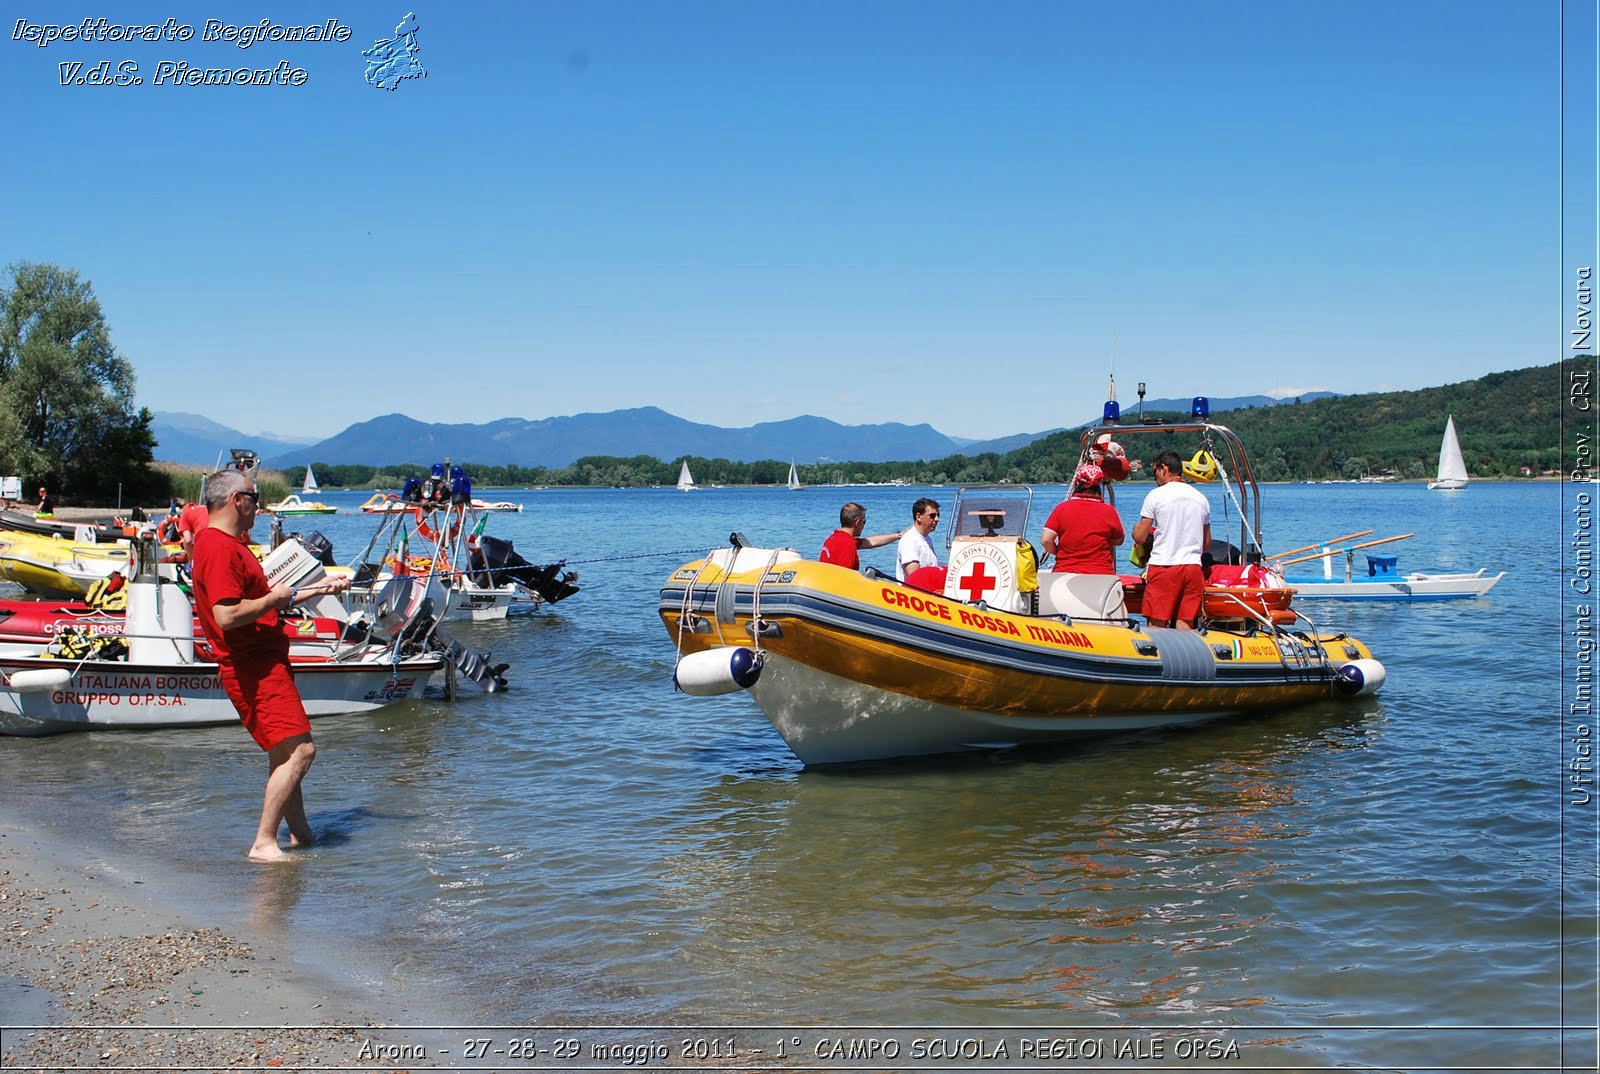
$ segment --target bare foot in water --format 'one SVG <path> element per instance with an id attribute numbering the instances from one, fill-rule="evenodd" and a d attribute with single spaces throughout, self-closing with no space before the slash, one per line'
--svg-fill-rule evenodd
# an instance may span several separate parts
<path id="1" fill-rule="evenodd" d="M 252 847 L 247 855 L 249 860 L 257 862 L 276 862 L 286 860 L 288 855 L 274 842 L 269 844 L 259 844 Z"/>
<path id="2" fill-rule="evenodd" d="M 297 849 L 313 845 L 316 841 L 316 835 L 308 830 L 303 837 L 291 832 L 288 842 L 289 849 Z"/>

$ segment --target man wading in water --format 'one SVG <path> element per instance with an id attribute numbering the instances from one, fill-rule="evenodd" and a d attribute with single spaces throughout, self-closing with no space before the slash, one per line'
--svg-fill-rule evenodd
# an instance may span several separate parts
<path id="1" fill-rule="evenodd" d="M 269 584 L 261 564 L 248 547 L 248 535 L 259 508 L 259 494 L 251 477 L 229 468 L 207 477 L 203 497 L 209 512 L 209 525 L 195 536 L 192 575 L 195 605 L 207 641 L 217 657 L 221 680 L 244 725 L 269 758 L 269 775 L 259 827 L 248 857 L 256 862 L 280 861 L 286 857 L 278 842 L 278 828 L 287 822 L 290 848 L 309 845 L 315 838 L 304 809 L 301 784 L 316 754 L 307 715 L 289 669 L 289 641 L 280 626 L 278 613 L 303 599 L 349 589 L 350 578 L 326 579 L 306 589 Z"/>

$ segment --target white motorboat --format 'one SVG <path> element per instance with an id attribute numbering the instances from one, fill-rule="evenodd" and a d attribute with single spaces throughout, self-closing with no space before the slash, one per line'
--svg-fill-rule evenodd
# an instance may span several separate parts
<path id="1" fill-rule="evenodd" d="M 1470 480 L 1461 450 L 1452 415 L 1447 418 L 1447 424 L 1442 442 L 1436 480 L 1429 483 L 1428 489 L 1458 490 L 1464 488 Z"/>
<path id="2" fill-rule="evenodd" d="M 406 505 L 398 510 L 375 504 L 371 512 L 384 516 L 358 561 L 355 583 L 346 598 L 352 613 L 370 605 L 391 579 L 409 577 L 429 587 L 434 616 L 444 622 L 504 619 L 515 605 L 553 603 L 577 592 L 576 573 L 562 571 L 564 563 L 534 566 L 515 552 L 512 542 L 484 535 L 487 520 L 470 501 L 460 503 L 447 499 L 436 503 L 399 500 Z"/>
<path id="3" fill-rule="evenodd" d="M 0 733 L 31 737 L 75 730 L 164 727 L 236 723 L 238 716 L 222 685 L 217 666 L 197 643 L 192 606 L 153 541 L 145 541 L 138 551 L 135 573 L 128 583 L 127 607 L 115 659 L 99 646 L 86 656 L 68 655 L 31 641 L 0 645 Z M 445 657 L 436 651 L 400 657 L 393 646 L 421 607 L 406 594 L 403 611 L 393 590 L 383 613 L 358 635 L 326 639 L 319 653 L 292 647 L 290 659 L 296 683 L 310 717 L 366 712 L 420 695 L 430 676 L 445 665 Z M 295 562 L 311 558 L 297 545 L 268 570 L 269 577 Z"/>

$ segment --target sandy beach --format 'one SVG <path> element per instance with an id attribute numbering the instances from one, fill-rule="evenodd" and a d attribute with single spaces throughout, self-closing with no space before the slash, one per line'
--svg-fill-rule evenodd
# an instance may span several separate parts
<path id="1" fill-rule="evenodd" d="M 381 1036 L 368 1029 L 378 1018 L 344 983 L 326 979 L 296 964 L 290 952 L 270 939 L 237 935 L 156 900 L 140 872 L 91 854 L 83 858 L 47 843 L 14 816 L 0 817 L 0 1045 L 0 1066 L 7 1070 L 144 1068 L 223 1069 L 264 1066 L 393 1069 L 379 1059 L 362 1057 Z"/>

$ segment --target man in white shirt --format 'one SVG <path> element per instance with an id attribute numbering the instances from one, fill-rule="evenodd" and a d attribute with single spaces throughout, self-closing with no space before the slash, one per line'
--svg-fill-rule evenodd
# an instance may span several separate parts
<path id="1" fill-rule="evenodd" d="M 1158 486 L 1145 497 L 1132 538 L 1136 547 L 1153 535 L 1141 608 L 1150 626 L 1189 630 L 1196 626 L 1203 600 L 1202 554 L 1211 546 L 1210 505 L 1206 497 L 1182 479 L 1181 461 L 1176 453 L 1168 450 L 1157 457 L 1152 468 Z"/>
<path id="2" fill-rule="evenodd" d="M 937 528 L 940 516 L 939 503 L 925 497 L 917 500 L 913 507 L 913 524 L 901 537 L 897 545 L 896 578 L 904 582 L 909 575 L 920 568 L 939 565 L 937 555 L 928 539 L 929 535 Z"/>

